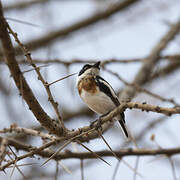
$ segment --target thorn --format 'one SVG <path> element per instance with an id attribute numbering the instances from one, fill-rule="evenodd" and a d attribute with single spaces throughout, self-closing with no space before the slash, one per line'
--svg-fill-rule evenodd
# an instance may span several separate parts
<path id="1" fill-rule="evenodd" d="M 87 150 L 93 154 L 98 158 L 104 162 L 108 165 L 111 166 L 110 164 L 101 157 L 96 153 L 91 150 L 79 141 L 77 140 L 76 142 L 82 146 Z"/>

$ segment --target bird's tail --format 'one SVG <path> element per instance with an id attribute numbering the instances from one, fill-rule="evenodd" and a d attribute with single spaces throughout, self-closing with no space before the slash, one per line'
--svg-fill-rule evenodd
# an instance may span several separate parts
<path id="1" fill-rule="evenodd" d="M 126 125 L 125 124 L 125 116 L 123 111 L 120 115 L 120 118 L 119 122 L 122 129 L 124 133 L 127 138 L 129 137 Z"/>

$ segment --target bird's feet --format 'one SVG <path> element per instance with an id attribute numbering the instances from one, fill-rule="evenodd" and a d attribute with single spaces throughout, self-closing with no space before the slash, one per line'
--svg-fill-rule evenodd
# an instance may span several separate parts
<path id="1" fill-rule="evenodd" d="M 102 130 L 102 118 L 108 114 L 109 112 L 108 113 L 101 115 L 97 120 L 93 121 L 90 125 L 91 128 L 95 127 L 95 129 L 97 129 L 98 131 L 98 129 Z"/>
<path id="2" fill-rule="evenodd" d="M 95 128 L 96 130 L 100 129 L 101 131 L 102 128 L 101 123 L 102 125 L 101 115 L 100 117 L 91 123 L 90 126 L 91 128 Z"/>

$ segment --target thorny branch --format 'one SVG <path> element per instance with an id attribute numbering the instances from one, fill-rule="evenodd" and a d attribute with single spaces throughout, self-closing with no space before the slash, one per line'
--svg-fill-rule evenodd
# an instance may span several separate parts
<path id="1" fill-rule="evenodd" d="M 122 149 L 118 151 L 114 151 L 114 152 L 118 158 L 122 158 L 124 156 L 146 156 L 161 155 L 165 155 L 170 156 L 175 155 L 180 153 L 180 148 L 178 147 L 176 148 L 172 148 L 162 149 L 164 148 L 156 149 Z M 86 152 L 75 153 L 73 152 L 67 151 L 65 152 L 61 152 L 56 154 L 53 158 L 53 159 L 58 160 L 74 158 L 83 159 L 93 159 L 98 157 L 94 156 L 92 153 Z M 56 142 L 52 141 L 38 148 L 36 148 L 28 153 L 17 158 L 20 160 L 26 157 L 28 157 L 32 156 L 32 154 L 40 155 L 42 157 L 50 157 L 55 153 L 51 150 L 43 150 L 45 149 Z M 15 144 L 10 143 L 7 138 L 7 144 L 12 145 L 16 148 L 20 150 L 28 151 L 31 149 L 33 149 L 33 147 L 29 148 L 26 144 L 27 148 L 24 148 Z M 99 155 L 100 156 L 114 156 L 111 151 L 99 151 L 95 153 Z M 8 167 L 11 163 L 12 165 L 14 160 L 5 165 L 0 167 L 1 170 L 7 167 Z"/>
<path id="2" fill-rule="evenodd" d="M 6 59 L 6 62 L 8 66 L 12 76 L 13 77 L 17 87 L 19 90 L 22 96 L 28 105 L 30 109 L 38 121 L 47 129 L 54 133 L 61 134 L 65 133 L 64 132 L 62 128 L 56 123 L 58 122 L 53 121 L 42 108 L 37 100 L 34 95 L 32 91 L 26 81 L 17 63 L 15 56 L 14 50 L 8 33 L 7 28 L 8 27 L 7 23 L 4 18 L 2 10 L 2 6 L 0 2 L 0 19 L 1 17 L 0 26 L 0 38 L 2 42 L 3 49 L 4 55 Z"/>
<path id="3" fill-rule="evenodd" d="M 64 159 L 77 158 L 81 160 L 86 159 L 92 159 L 103 156 L 114 156 L 120 158 L 124 156 L 140 156 L 163 155 L 170 156 L 180 154 L 180 150 L 179 147 L 166 149 L 122 149 L 118 151 L 112 151 L 111 146 L 109 151 L 90 152 L 86 153 L 82 152 L 76 153 L 69 151 L 55 153 L 53 150 L 47 148 L 57 143 L 63 143 L 68 144 L 72 141 L 79 142 L 79 144 L 99 137 L 99 132 L 97 124 L 96 122 L 93 126 L 85 126 L 76 130 L 68 131 L 64 135 L 63 124 L 63 120 L 60 128 L 58 123 L 49 117 L 45 111 L 42 108 L 33 94 L 17 64 L 23 63 L 28 63 L 25 61 L 16 61 L 13 48 L 7 30 L 8 29 L 20 46 L 32 66 L 45 87 L 51 100 L 55 103 L 55 101 L 51 99 L 50 89 L 48 90 L 47 82 L 42 77 L 38 68 L 35 63 L 53 63 L 62 64 L 68 67 L 69 66 L 76 63 L 94 62 L 89 60 L 77 59 L 68 62 L 62 59 L 46 60 L 31 59 L 31 56 L 26 46 L 31 49 L 37 49 L 55 41 L 59 37 L 66 37 L 71 33 L 88 26 L 112 15 L 115 13 L 128 7 L 132 4 L 139 1 L 137 0 L 126 0 L 128 1 L 121 2 L 105 11 L 70 26 L 47 35 L 43 37 L 25 44 L 25 47 L 19 40 L 17 34 L 13 32 L 13 31 L 6 22 L 3 17 L 1 3 L 0 6 L 0 37 L 2 41 L 5 60 L 11 72 L 11 74 L 14 79 L 18 89 L 38 121 L 50 132 L 54 133 L 56 135 L 51 135 L 48 133 L 44 133 L 40 131 L 27 128 L 18 127 L 18 126 L 14 124 L 9 128 L 3 128 L 0 132 L 4 134 L 10 133 L 30 135 L 41 138 L 49 142 L 39 147 L 35 147 L 7 137 L 0 137 L 1 144 L 0 149 L 1 164 L 4 160 L 7 145 L 13 146 L 16 149 L 26 151 L 27 153 L 21 156 L 15 156 L 15 159 L 8 162 L 0 166 L 0 170 L 4 170 L 12 164 L 16 164 L 17 161 L 36 155 L 46 158 L 54 157 L 52 158 L 58 161 Z M 161 52 L 165 49 L 171 39 L 172 40 L 176 35 L 180 28 L 180 20 L 176 24 L 172 25 L 170 29 L 161 40 L 154 48 L 148 57 L 144 58 L 124 60 L 110 59 L 103 61 L 103 66 L 112 63 L 126 63 L 141 62 L 143 65 L 132 83 L 128 83 L 124 81 L 127 87 L 122 92 L 120 97 L 122 101 L 127 101 L 133 98 L 137 90 L 138 91 L 142 91 L 162 100 L 171 102 L 175 105 L 179 105 L 173 100 L 162 97 L 150 92 L 145 89 L 141 88 L 142 85 L 162 75 L 172 72 L 178 68 L 180 64 L 179 61 L 180 57 L 179 55 L 161 56 Z M 111 119 L 118 114 L 128 108 L 131 109 L 139 109 L 143 111 L 161 113 L 169 116 L 173 114 L 180 114 L 180 108 L 176 107 L 170 108 L 136 102 L 130 102 L 128 103 L 123 103 L 107 115 L 101 118 L 102 133 L 110 127 L 113 123 Z M 152 73 L 156 63 L 161 59 L 168 59 L 170 64 L 154 73 Z M 74 115 L 87 115 L 87 113 L 91 115 L 92 113 L 86 110 L 71 114 L 67 117 L 74 117 Z M 20 54 L 20 48 L 18 47 L 16 49 Z M 30 1 L 33 5 L 36 1 Z M 57 116 L 61 119 L 60 114 Z M 97 157 L 93 155 L 97 153 Z M 3 61 L 0 58 L 0 63 Z M 83 167 L 82 162 L 80 167 Z M 42 2 L 41 0 L 37 2 Z"/>
<path id="4" fill-rule="evenodd" d="M 27 128 L 19 127 L 16 125 L 11 125 L 10 128 L 5 128 L 1 130 L 0 129 L 0 133 L 12 133 L 14 132 L 20 134 L 24 134 L 33 136 L 40 137 L 43 139 L 55 140 L 57 138 L 52 135 L 46 134 L 48 133 L 43 133 L 43 132 L 32 129 Z"/>
<path id="5" fill-rule="evenodd" d="M 6 154 L 7 142 L 6 138 L 1 138 L 0 147 L 0 166 L 2 162 L 3 161 Z"/>
<path id="6" fill-rule="evenodd" d="M 161 108 L 161 107 L 144 104 L 132 103 L 125 103 L 127 104 L 122 104 L 117 108 L 105 117 L 103 117 L 101 121 L 103 123 L 111 119 L 116 115 L 121 112 L 126 108 L 135 108 L 142 109 L 148 111 L 152 111 L 169 115 L 176 113 L 179 113 L 180 111 L 178 108 Z M 3 23 L 1 23 L 1 37 L 3 44 L 4 49 L 7 61 L 12 74 L 15 79 L 15 81 L 19 87 L 19 88 L 21 92 L 21 88 L 18 82 L 17 73 L 16 73 L 17 71 L 19 75 L 21 73 L 20 71 L 17 64 L 15 64 L 16 62 L 13 52 L 11 42 L 9 38 L 9 36 L 6 29 L 5 30 L 6 24 L 4 19 Z M 73 137 L 78 135 L 80 132 L 89 131 L 91 127 L 85 127 L 80 130 L 68 133 L 65 139 Z M 88 138 L 86 136 L 85 138 L 86 140 L 89 139 L 93 138 L 98 136 L 99 135 L 96 131 L 96 134 L 88 134 Z M 23 87 L 23 91 L 22 95 L 26 100 L 28 104 L 28 101 L 31 106 L 31 101 L 27 98 Z M 26 83 L 25 79 L 23 79 L 23 75 L 21 74 L 21 82 L 24 81 L 23 84 L 26 84 L 23 86 L 27 86 L 26 88 L 30 88 L 28 86 Z M 14 72 L 12 67 L 11 66 L 10 62 L 16 67 L 16 71 Z M 29 154 L 18 159 L 20 159 L 26 157 L 33 154 L 32 150 Z M 8 44 L 3 40 L 4 36 L 9 40 Z M 48 143 L 48 146 L 53 144 L 54 142 L 53 140 L 53 143 Z M 7 48 L 8 50 L 10 49 L 11 54 L 8 53 Z M 15 61 L 13 62 L 12 63 L 10 58 L 11 58 Z M 7 164 L 6 168 L 8 166 Z M 17 81 L 16 79 L 17 77 Z"/>
<path id="7" fill-rule="evenodd" d="M 102 127 L 104 123 L 112 120 L 112 118 L 123 111 L 128 108 L 131 109 L 139 109 L 143 111 L 149 112 L 153 112 L 165 114 L 165 115 L 170 116 L 174 114 L 180 114 L 180 107 L 170 108 L 163 107 L 151 105 L 149 104 L 133 102 L 128 102 L 130 103 L 123 103 L 108 114 L 106 115 L 107 116 L 101 117 L 101 121 L 102 125 Z M 45 139 L 54 140 L 58 140 L 58 142 L 63 142 L 63 141 L 73 137 L 79 135 L 83 132 L 87 132 L 93 128 L 90 124 L 90 126 L 85 126 L 75 131 L 69 131 L 66 135 L 66 137 L 58 137 L 44 133 L 40 132 L 36 130 L 26 128 L 18 127 L 16 126 L 18 125 L 13 125 L 9 128 L 5 128 L 1 130 L 0 129 L 0 133 L 14 132 L 19 133 L 23 133 L 35 136 L 38 136 Z M 85 140 L 81 139 L 83 141 L 91 140 L 89 139 L 94 138 L 95 134 L 91 133 L 87 134 L 84 136 L 83 135 L 84 139 Z M 99 136 L 99 132 L 96 132 L 97 137 Z M 97 122 L 93 124 L 95 126 L 99 123 Z"/>
<path id="8" fill-rule="evenodd" d="M 158 149 L 123 149 L 118 151 L 114 151 L 114 152 L 118 158 L 122 158 L 124 156 L 148 156 L 161 155 L 165 155 L 169 156 L 176 155 L 180 153 L 180 148 L 178 147 L 176 148 Z M 85 159 L 92 159 L 96 158 L 92 153 L 84 152 L 77 153 L 69 152 L 68 150 L 68 152 L 57 154 L 57 156 L 53 157 L 57 160 L 72 158 Z M 111 151 L 97 151 L 96 154 L 103 157 L 103 156 L 105 157 L 114 156 Z M 51 155 L 47 153 L 47 157 L 49 157 Z"/>
<path id="9" fill-rule="evenodd" d="M 89 140 L 92 136 L 94 139 L 94 135 L 99 136 L 99 131 L 95 129 L 93 130 L 91 126 L 91 125 L 88 127 L 84 127 L 76 131 L 72 132 L 71 132 L 66 135 L 67 137 L 56 138 L 55 136 L 53 140 L 38 148 L 36 148 L 28 153 L 17 158 L 16 161 L 14 160 L 4 165 L 0 168 L 2 170 L 17 161 L 33 155 L 34 154 L 38 153 L 37 152 L 41 154 L 41 150 L 42 150 L 54 144 L 58 141 L 59 142 L 61 142 L 67 139 L 71 139 L 77 141 L 74 139 L 78 138 L 78 142 L 80 139 L 82 141 L 83 139 L 87 141 L 88 138 Z M 115 116 L 121 112 L 124 111 L 125 108 L 134 108 L 141 109 L 147 111 L 151 111 L 159 113 L 163 113 L 169 115 L 179 113 L 180 115 L 180 108 L 163 108 L 158 106 L 154 106 L 146 104 L 132 103 L 122 103 L 120 106 L 115 109 L 110 113 L 106 116 L 101 118 L 102 127 L 103 129 L 103 123 L 104 123 L 110 120 Z M 20 128 L 16 128 L 16 126 L 12 126 L 11 129 L 11 130 L 18 130 L 18 129 L 24 133 L 25 132 L 27 132 L 29 134 L 34 134 L 38 133 L 31 130 L 24 129 Z M 41 133 L 41 136 L 44 137 L 52 139 L 52 136 L 46 135 Z M 1 133 L 5 133 L 10 131 L 10 130 L 10 129 L 5 129 L 1 131 Z M 21 148 L 21 146 L 24 148 L 23 149 L 27 150 L 27 146 L 26 145 L 20 145 Z M 32 150 L 34 148 L 30 146 Z M 29 145 L 28 147 L 28 152 L 29 150 Z M 17 143 L 18 145 L 20 144 L 18 143 Z M 53 155 L 56 156 L 56 155 L 57 154 Z"/>
<path id="10" fill-rule="evenodd" d="M 31 55 L 27 48 L 22 44 L 18 38 L 17 33 L 14 33 L 13 31 L 8 24 L 7 22 L 7 28 L 9 31 L 13 36 L 15 40 L 21 48 L 29 63 L 34 69 L 38 76 L 38 80 L 40 80 L 44 86 L 48 95 L 48 99 L 53 107 L 54 109 L 60 124 L 64 132 L 63 133 L 67 132 L 66 131 L 66 129 L 63 121 L 59 111 L 58 108 L 58 103 L 54 101 L 54 99 L 50 90 L 50 89 L 49 85 L 46 84 L 48 84 L 44 79 L 40 72 L 40 70 L 33 61 L 31 57 Z"/>

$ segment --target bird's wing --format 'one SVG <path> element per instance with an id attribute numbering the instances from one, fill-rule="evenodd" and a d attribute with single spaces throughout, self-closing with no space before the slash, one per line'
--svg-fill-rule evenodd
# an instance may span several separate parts
<path id="1" fill-rule="evenodd" d="M 100 76 L 96 76 L 95 79 L 96 83 L 100 90 L 100 91 L 104 92 L 107 96 L 109 96 L 116 106 L 119 106 L 120 104 L 118 99 L 113 89 L 109 83 L 101 77 Z"/>
<path id="2" fill-rule="evenodd" d="M 116 106 L 119 106 L 120 104 L 120 103 L 113 89 L 109 83 L 101 77 L 100 76 L 96 76 L 95 79 L 96 83 L 100 90 L 110 97 L 112 101 L 113 101 Z M 128 133 L 125 125 L 125 116 L 123 111 L 122 113 L 120 113 L 122 119 L 120 120 L 119 121 L 120 124 L 126 136 L 127 137 L 128 137 Z"/>

